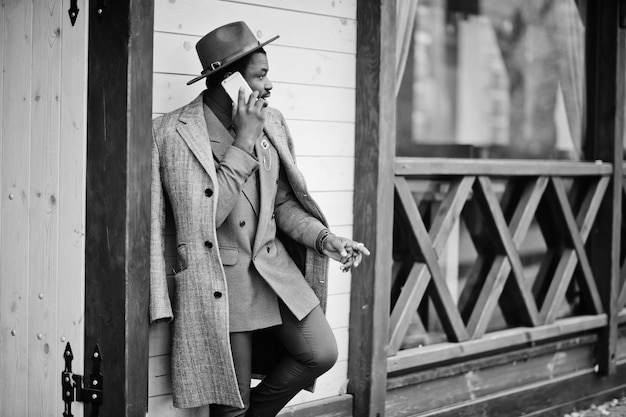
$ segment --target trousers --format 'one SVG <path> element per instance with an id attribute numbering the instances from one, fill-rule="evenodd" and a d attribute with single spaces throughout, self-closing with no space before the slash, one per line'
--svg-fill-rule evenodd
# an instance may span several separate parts
<path id="1" fill-rule="evenodd" d="M 281 302 L 280 308 L 283 324 L 268 328 L 287 350 L 288 354 L 255 388 L 251 389 L 252 351 L 254 347 L 252 341 L 253 332 L 238 332 L 230 334 L 231 347 L 238 384 L 244 404 L 244 409 L 215 404 L 210 406 L 210 417 L 274 417 L 299 391 L 308 386 L 318 377 L 330 369 L 336 362 L 338 353 L 336 341 L 324 314 L 318 305 L 303 319 L 299 322 Z"/>

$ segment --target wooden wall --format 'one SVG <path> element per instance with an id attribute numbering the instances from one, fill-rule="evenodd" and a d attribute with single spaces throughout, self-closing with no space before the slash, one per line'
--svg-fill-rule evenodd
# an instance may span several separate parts
<path id="1" fill-rule="evenodd" d="M 73 370 L 82 374 L 83 344 L 85 214 L 87 33 L 86 14 L 83 9 L 73 27 L 68 16 L 69 0 L 28 1 L 8 0 L 0 8 L 0 64 L 2 71 L 0 82 L 0 386 L 0 416 L 37 416 L 62 414 L 60 374 L 64 366 L 62 357 L 66 342 L 71 342 L 75 358 Z M 82 406 L 75 405 L 72 410 L 75 416 L 82 416 Z"/>
<path id="2" fill-rule="evenodd" d="M 153 113 L 155 117 L 186 104 L 198 95 L 205 85 L 201 82 L 188 87 L 184 84 L 202 70 L 195 49 L 195 44 L 204 34 L 221 25 L 238 20 L 244 20 L 261 41 L 280 34 L 279 39 L 266 47 L 270 68 L 269 76 L 274 85 L 270 105 L 281 110 L 287 119 L 295 141 L 298 165 L 307 179 L 310 191 L 328 218 L 332 230 L 337 234 L 352 236 L 354 173 L 356 10 L 356 0 L 326 0 L 313 2 L 304 0 L 261 0 L 253 3 L 242 1 L 186 0 L 155 0 Z M 314 395 L 304 391 L 293 400 L 294 404 L 318 398 L 334 396 L 346 391 L 350 292 L 350 274 L 341 274 L 337 262 L 330 265 L 329 295 L 327 316 L 337 339 L 340 351 L 338 364 L 319 380 Z M 171 389 L 169 377 L 169 325 L 152 326 L 150 335 L 149 406 L 150 415 L 174 415 L 171 405 Z"/>

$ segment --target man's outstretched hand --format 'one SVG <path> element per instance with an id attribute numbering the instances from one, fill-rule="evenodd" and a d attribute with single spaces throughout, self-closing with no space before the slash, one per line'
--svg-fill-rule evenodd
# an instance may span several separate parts
<path id="1" fill-rule="evenodd" d="M 325 241 L 323 250 L 324 254 L 342 264 L 340 268 L 343 272 L 347 272 L 353 267 L 358 267 L 362 260 L 363 256 L 369 256 L 370 252 L 363 243 L 360 243 L 344 237 L 339 237 L 331 233 Z"/>

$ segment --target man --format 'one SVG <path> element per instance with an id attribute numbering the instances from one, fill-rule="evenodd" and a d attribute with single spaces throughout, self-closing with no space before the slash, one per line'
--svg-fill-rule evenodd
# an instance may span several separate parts
<path id="1" fill-rule="evenodd" d="M 244 22 L 236 22 L 215 29 L 200 40 L 196 47 L 204 71 L 187 84 L 206 78 L 207 89 L 190 104 L 154 120 L 153 127 L 151 274 L 151 320 L 173 319 L 172 352 L 172 381 L 175 407 L 187 408 L 209 406 L 211 416 L 273 416 L 302 389 L 308 387 L 335 363 L 337 355 L 336 342 L 323 313 L 326 301 L 328 256 L 340 262 L 344 271 L 357 266 L 369 252 L 363 244 L 330 233 L 323 215 L 308 193 L 303 176 L 297 169 L 291 136 L 281 113 L 266 105 L 273 86 L 268 77 L 269 65 L 263 46 L 277 38 L 260 44 Z M 169 210 L 176 230 L 177 264 L 175 271 L 173 312 L 167 289 L 164 255 L 164 228 Z M 241 88 L 234 104 L 221 85 L 221 81 L 238 70 L 254 92 L 247 98 Z M 252 374 L 265 375 L 257 387 L 249 388 Z"/>

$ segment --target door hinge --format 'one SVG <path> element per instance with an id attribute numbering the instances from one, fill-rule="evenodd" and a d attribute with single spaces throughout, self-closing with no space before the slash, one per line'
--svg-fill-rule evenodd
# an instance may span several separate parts
<path id="1" fill-rule="evenodd" d="M 98 344 L 95 347 L 92 356 L 92 371 L 89 376 L 86 387 L 83 382 L 84 376 L 72 373 L 72 366 L 73 354 L 70 343 L 68 342 L 64 351 L 65 368 L 62 372 L 62 398 L 65 404 L 63 417 L 73 417 L 71 410 L 72 401 L 81 402 L 91 404 L 91 417 L 99 417 L 99 408 L 102 402 L 103 380 L 103 376 L 101 372 L 101 363 L 102 359 Z"/>
<path id="2" fill-rule="evenodd" d="M 78 16 L 79 10 L 77 2 L 77 0 L 71 0 L 70 7 L 68 11 L 68 12 L 72 26 L 74 26 L 77 18 Z"/>

